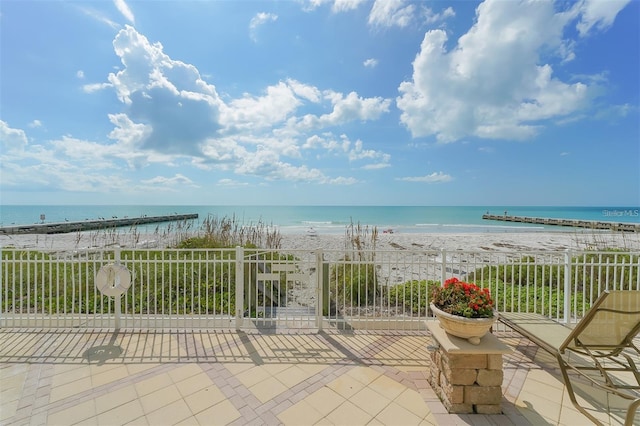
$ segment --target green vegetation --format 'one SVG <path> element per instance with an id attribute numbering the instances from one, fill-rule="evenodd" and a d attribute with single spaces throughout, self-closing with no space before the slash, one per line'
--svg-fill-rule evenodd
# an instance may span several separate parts
<path id="1" fill-rule="evenodd" d="M 331 290 L 337 301 L 343 304 L 348 304 L 358 306 L 371 304 L 380 291 L 378 287 L 375 266 L 373 263 L 352 263 L 347 256 L 343 261 L 336 264 L 332 268 L 330 280 L 332 286 Z"/>
<path id="2" fill-rule="evenodd" d="M 176 246 L 179 248 L 229 248 L 237 246 L 241 246 L 247 248 L 255 248 L 260 247 L 276 249 L 280 247 L 282 238 L 278 230 L 261 222 L 254 224 L 246 225 L 239 221 L 235 216 L 219 218 L 215 216 L 210 216 L 204 220 L 198 235 L 189 238 L 185 238 Z"/>
<path id="3" fill-rule="evenodd" d="M 409 312 L 414 315 L 421 316 L 427 316 L 428 308 L 434 289 L 440 286 L 440 282 L 433 280 L 413 280 L 405 283 L 393 286 L 389 289 L 388 296 L 389 306 L 401 308 L 403 312 Z"/>
<path id="4" fill-rule="evenodd" d="M 123 312 L 140 314 L 151 313 L 178 314 L 221 313 L 233 313 L 235 309 L 235 276 L 234 251 L 198 251 L 170 250 L 166 251 L 125 251 L 121 253 L 122 263 L 131 270 L 135 285 L 126 292 L 121 301 Z M 61 262 L 46 253 L 35 252 L 6 252 L 2 253 L 5 277 L 12 277 L 3 292 L 2 311 L 19 313 L 40 312 L 51 314 L 74 313 L 89 314 L 99 312 L 114 312 L 113 302 L 95 288 L 95 276 L 102 262 L 91 258 L 65 260 Z M 26 253 L 32 261 L 27 263 Z"/>

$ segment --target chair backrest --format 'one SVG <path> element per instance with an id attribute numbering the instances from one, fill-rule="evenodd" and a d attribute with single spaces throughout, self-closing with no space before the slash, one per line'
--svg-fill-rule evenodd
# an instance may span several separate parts
<path id="1" fill-rule="evenodd" d="M 640 291 L 630 290 L 605 290 L 600 296 L 560 347 L 560 353 L 566 349 L 579 350 L 583 349 L 607 351 L 619 351 L 630 345 L 631 340 L 640 332 Z"/>

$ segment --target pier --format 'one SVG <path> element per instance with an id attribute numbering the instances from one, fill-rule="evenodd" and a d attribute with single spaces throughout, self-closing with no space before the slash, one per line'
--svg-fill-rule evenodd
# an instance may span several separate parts
<path id="1" fill-rule="evenodd" d="M 0 235 L 13 234 L 51 234 L 77 232 L 93 230 L 99 230 L 110 229 L 118 227 L 133 226 L 156 223 L 197 219 L 199 214 L 173 214 L 175 215 L 151 216 L 147 216 L 132 218 L 127 217 L 123 218 L 100 219 L 92 220 L 61 222 L 51 223 L 40 223 L 25 225 L 17 225 L 4 227 L 0 227 Z"/>
<path id="2" fill-rule="evenodd" d="M 598 230 L 606 230 L 628 232 L 640 232 L 640 223 L 631 223 L 604 221 L 577 220 L 573 219 L 562 219 L 548 218 L 528 217 L 518 216 L 500 215 L 484 214 L 481 219 L 534 224 L 556 226 L 574 227 Z"/>

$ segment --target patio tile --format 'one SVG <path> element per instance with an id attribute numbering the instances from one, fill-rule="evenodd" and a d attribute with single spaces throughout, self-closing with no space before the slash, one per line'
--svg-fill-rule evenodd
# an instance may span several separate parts
<path id="1" fill-rule="evenodd" d="M 159 408 L 151 412 L 146 412 L 146 418 L 150 425 L 172 425 L 185 420 L 191 417 L 192 413 L 188 405 L 183 400 L 179 399 L 179 400 Z"/>
<path id="2" fill-rule="evenodd" d="M 325 386 L 305 398 L 305 401 L 324 416 L 326 416 L 345 401 L 345 398 L 341 396 L 331 389 Z"/>
<path id="3" fill-rule="evenodd" d="M 382 375 L 372 382 L 369 387 L 382 395 L 390 399 L 394 399 L 402 393 L 407 388 L 403 385 L 394 380 Z"/>
<path id="4" fill-rule="evenodd" d="M 263 403 L 268 401 L 274 398 L 284 392 L 290 389 L 274 377 L 270 377 L 250 387 L 249 390 Z"/>
<path id="5" fill-rule="evenodd" d="M 401 393 L 393 402 L 405 408 L 410 411 L 418 417 L 423 418 L 430 414 L 430 410 L 422 397 L 418 392 L 411 389 L 407 389 Z"/>
<path id="6" fill-rule="evenodd" d="M 347 375 L 343 375 L 330 383 L 326 386 L 345 398 L 348 399 L 355 394 L 364 388 L 366 385 L 352 377 Z"/>
<path id="7" fill-rule="evenodd" d="M 183 397 L 184 397 L 202 389 L 212 386 L 213 384 L 211 380 L 207 374 L 203 372 L 185 379 L 177 383 L 176 382 L 176 386 Z"/>
<path id="8" fill-rule="evenodd" d="M 195 415 L 196 420 L 202 425 L 226 425 L 236 420 L 241 417 L 240 413 L 235 408 L 228 400 L 225 400 Z"/>
<path id="9" fill-rule="evenodd" d="M 0 423 L 4 424 L 6 420 L 7 420 L 15 416 L 19 403 L 19 399 L 15 399 L 11 401 L 6 401 L 2 399 L 0 402 Z"/>
<path id="10" fill-rule="evenodd" d="M 302 382 L 308 378 L 312 375 L 306 371 L 294 365 L 281 372 L 275 376 L 278 380 L 288 388 L 291 388 Z"/>
<path id="11" fill-rule="evenodd" d="M 196 364 L 187 364 L 171 370 L 168 373 L 174 383 L 177 383 L 191 377 L 196 375 L 202 373 L 201 367 Z"/>
<path id="12" fill-rule="evenodd" d="M 96 413 L 100 414 L 110 410 L 133 400 L 137 399 L 138 395 L 134 386 L 133 385 L 118 389 L 94 398 Z"/>
<path id="13" fill-rule="evenodd" d="M 417 425 L 421 424 L 423 418 L 416 415 L 407 409 L 395 403 L 391 403 L 382 410 L 379 415 L 377 415 L 376 419 L 387 425 Z"/>
<path id="14" fill-rule="evenodd" d="M 48 415 L 47 422 L 49 424 L 55 425 L 70 424 L 68 425 L 79 423 L 96 416 L 96 406 L 94 400 L 89 400 L 71 407 Z"/>
<path id="15" fill-rule="evenodd" d="M 58 386 L 52 387 L 50 397 L 50 402 L 55 402 L 78 394 L 88 390 L 92 389 L 92 381 L 91 377 L 82 377 L 84 378 L 75 381 Z"/>
<path id="16" fill-rule="evenodd" d="M 139 396 L 144 396 L 154 392 L 165 387 L 173 385 L 173 382 L 168 374 L 159 374 L 150 377 L 140 382 L 135 383 L 135 387 L 136 391 Z"/>
<path id="17" fill-rule="evenodd" d="M 141 418 L 145 415 L 143 408 L 138 400 L 134 400 L 98 415 L 97 416 L 98 424 L 108 426 L 124 424 L 133 422 L 137 419 Z"/>
<path id="18" fill-rule="evenodd" d="M 181 398 L 180 393 L 174 385 L 164 387 L 139 398 L 140 403 L 144 409 L 144 413 L 150 413 L 172 403 Z"/>
<path id="19" fill-rule="evenodd" d="M 225 395 L 214 385 L 199 390 L 186 396 L 184 399 L 193 414 L 197 414 L 226 399 Z"/>
<path id="20" fill-rule="evenodd" d="M 361 425 L 366 424 L 372 420 L 373 416 L 364 411 L 349 401 L 346 401 L 325 417 L 327 419 L 336 425 Z"/>
<path id="21" fill-rule="evenodd" d="M 94 375 L 93 374 L 91 378 L 93 387 L 97 387 L 118 381 L 129 376 L 126 366 L 122 365 L 99 374 Z"/>
<path id="22" fill-rule="evenodd" d="M 367 385 L 375 380 L 383 374 L 382 372 L 373 369 L 368 367 L 355 367 L 347 372 L 346 374 L 351 377 L 357 380 L 361 383 Z"/>
<path id="23" fill-rule="evenodd" d="M 303 400 L 284 411 L 277 416 L 279 420 L 281 420 L 285 426 L 290 425 L 294 426 L 301 425 L 308 425 L 313 424 L 321 420 L 324 416 L 319 412 L 310 404 L 307 401 Z"/>
<path id="24" fill-rule="evenodd" d="M 387 398 L 368 388 L 364 388 L 349 399 L 349 401 L 353 403 L 361 409 L 375 417 L 379 413 L 388 405 L 391 403 L 391 399 Z"/>
<path id="25" fill-rule="evenodd" d="M 245 387 L 250 387 L 272 376 L 265 370 L 260 367 L 256 366 L 242 372 L 236 375 L 236 377 Z"/>

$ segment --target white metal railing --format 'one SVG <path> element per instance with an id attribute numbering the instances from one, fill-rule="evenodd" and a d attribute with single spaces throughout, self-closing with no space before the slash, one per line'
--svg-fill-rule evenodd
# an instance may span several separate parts
<path id="1" fill-rule="evenodd" d="M 510 251 L 506 252 L 478 251 L 397 250 L 390 251 L 264 250 L 237 248 L 233 249 L 97 250 L 54 252 L 8 249 L 2 250 L 0 300 L 0 327 L 167 328 L 171 329 L 202 328 L 246 329 L 259 328 L 316 330 L 326 328 L 392 330 L 420 330 L 430 315 L 428 304 L 433 288 L 449 277 L 457 277 L 490 288 L 498 311 L 538 312 L 565 322 L 578 320 L 604 289 L 640 289 L 640 252 Z M 101 266 L 118 262 L 131 272 L 132 284 L 120 297 L 106 297 L 96 287 L 95 278 Z"/>

